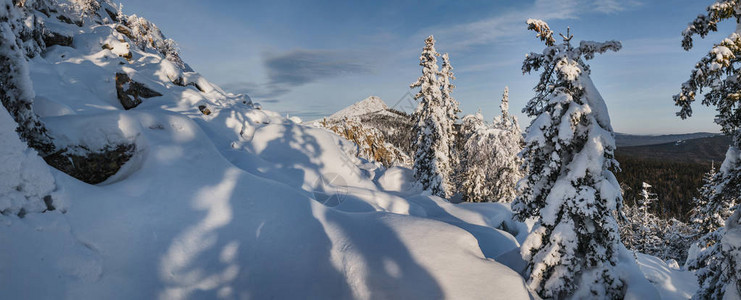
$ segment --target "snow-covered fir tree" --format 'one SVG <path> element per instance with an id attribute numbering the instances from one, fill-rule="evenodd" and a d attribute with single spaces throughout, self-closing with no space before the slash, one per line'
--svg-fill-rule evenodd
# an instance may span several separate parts
<path id="1" fill-rule="evenodd" d="M 451 81 L 455 79 L 454 73 L 452 72 L 453 68 L 450 62 L 448 53 L 442 54 L 442 63 L 439 77 L 443 106 L 446 113 L 446 118 L 447 124 L 445 124 L 446 131 L 448 129 L 447 135 L 450 137 L 454 137 L 456 133 L 455 132 L 454 125 L 459 118 L 458 115 L 461 111 L 459 107 L 459 102 L 452 96 L 452 92 L 455 87 Z M 458 162 L 458 155 L 456 152 L 455 139 L 451 138 L 452 143 L 449 144 L 451 161 L 451 165 L 454 169 Z"/>
<path id="2" fill-rule="evenodd" d="M 703 184 L 698 191 L 700 195 L 693 199 L 694 207 L 691 212 L 691 222 L 693 226 L 698 232 L 698 234 L 703 235 L 716 230 L 724 225 L 725 220 L 732 214 L 731 209 L 733 206 L 733 201 L 726 201 L 730 199 L 722 197 L 718 194 L 718 184 L 721 178 L 713 165 L 709 171 L 705 173 L 702 180 Z"/>
<path id="3" fill-rule="evenodd" d="M 635 249 L 642 253 L 649 253 L 649 249 L 654 249 L 663 242 L 661 240 L 658 236 L 654 234 L 655 228 L 658 224 L 655 221 L 656 217 L 650 213 L 650 208 L 651 204 L 657 201 L 656 194 L 649 190 L 652 186 L 646 182 L 642 182 L 642 188 L 639 199 L 637 199 L 636 204 L 639 214 L 638 223 L 640 232 L 639 239 L 635 244 Z"/>
<path id="4" fill-rule="evenodd" d="M 663 239 L 665 233 L 666 226 L 664 226 L 666 222 L 649 213 L 642 209 L 641 205 L 636 204 L 632 206 L 623 206 L 622 213 L 625 217 L 620 223 L 620 232 L 621 240 L 626 247 L 633 251 L 660 257 L 663 253 L 665 243 Z M 641 200 L 636 200 L 637 203 Z"/>
<path id="5" fill-rule="evenodd" d="M 663 237 L 667 234 L 668 223 L 650 212 L 650 205 L 657 201 L 656 194 L 650 191 L 651 185 L 643 182 L 641 191 L 639 194 L 640 198 L 635 200 L 635 205 L 631 206 L 624 206 L 621 212 L 625 218 L 620 222 L 620 232 L 621 240 L 628 249 L 645 254 L 661 257 L 663 260 L 667 244 Z"/>
<path id="6" fill-rule="evenodd" d="M 634 249 L 636 244 L 638 243 L 640 231 L 637 221 L 640 215 L 636 205 L 624 205 L 618 215 L 619 233 L 621 238 L 621 242 L 625 245 L 627 249 Z"/>
<path id="7" fill-rule="evenodd" d="M 425 41 L 425 46 L 420 57 L 420 66 L 422 66 L 422 74 L 415 83 L 411 84 L 411 88 L 421 88 L 414 97 L 419 103 L 413 115 L 415 125 L 416 149 L 414 160 L 414 176 L 422 185 L 425 189 L 429 189 L 433 194 L 442 197 L 450 197 L 453 192 L 453 185 L 450 180 L 453 170 L 451 149 L 454 141 L 451 132 L 452 123 L 449 119 L 449 111 L 444 99 L 439 78 L 440 73 L 437 62 L 438 54 L 435 49 L 435 41 L 433 36 L 429 36 Z"/>
<path id="8" fill-rule="evenodd" d="M 459 172 L 460 191 L 463 196 L 464 201 L 475 202 L 510 202 L 516 197 L 516 185 L 521 176 L 520 168 L 521 160 L 518 155 L 522 148 L 522 137 L 516 118 L 508 114 L 508 94 L 506 89 L 501 103 L 502 115 L 495 117 L 492 124 L 486 124 L 480 113 L 465 116 L 461 128 L 461 136 L 464 138 Z"/>
<path id="9" fill-rule="evenodd" d="M 457 188 L 462 195 L 464 201 L 471 202 L 482 202 L 487 201 L 491 195 L 487 180 L 487 170 L 484 165 L 488 154 L 482 151 L 489 144 L 487 143 L 489 125 L 486 124 L 481 113 L 477 112 L 477 114 L 467 115 L 463 118 L 460 131 L 462 147 L 460 155 L 458 170 L 457 175 L 460 186 Z"/>
<path id="10" fill-rule="evenodd" d="M 702 104 L 716 107 L 717 113 L 714 121 L 721 126 L 722 132 L 732 138 L 732 143 L 727 152 L 726 157 L 711 185 L 712 195 L 707 201 L 706 208 L 702 214 L 709 217 L 708 224 L 717 223 L 724 218 L 718 210 L 729 207 L 731 212 L 737 205 L 741 190 L 741 117 L 741 107 L 737 104 L 741 96 L 741 84 L 738 79 L 741 74 L 741 68 L 738 63 L 741 56 L 741 2 L 734 0 L 719 0 L 707 7 L 707 14 L 700 14 L 683 33 L 682 47 L 686 50 L 692 49 L 694 36 L 699 35 L 702 39 L 710 33 L 718 30 L 718 23 L 728 19 L 736 21 L 736 31 L 715 45 L 695 66 L 690 75 L 690 79 L 682 85 L 680 93 L 673 97 L 676 105 L 680 107 L 678 114 L 682 119 L 692 116 L 692 104 L 698 95 L 704 94 Z M 740 249 L 731 247 L 727 249 L 719 243 L 724 237 L 726 230 L 721 227 L 715 231 L 707 233 L 698 241 L 699 253 L 688 260 L 689 269 L 697 269 L 696 273 L 701 287 L 694 297 L 704 299 L 722 299 L 729 286 L 735 288 L 734 292 L 738 292 L 738 275 L 727 276 L 727 272 L 733 272 L 734 267 L 728 264 L 741 255 Z M 729 218 L 726 224 L 731 223 Z"/>
<path id="11" fill-rule="evenodd" d="M 460 127 L 459 133 L 461 137 L 462 144 L 472 136 L 480 127 L 485 126 L 484 118 L 480 110 L 474 114 L 465 115 L 462 119 Z"/>
<path id="12" fill-rule="evenodd" d="M 724 227 L 709 233 L 703 238 L 716 242 L 700 250 L 696 257 L 688 259 L 687 265 L 690 270 L 697 270 L 695 273 L 698 279 L 700 287 L 692 299 L 741 299 L 741 264 L 741 210 L 737 210 L 727 221 Z"/>
<path id="13" fill-rule="evenodd" d="M 499 135 L 495 143 L 494 151 L 490 169 L 492 173 L 490 183 L 492 186 L 494 201 L 501 202 L 509 202 L 513 201 L 517 194 L 517 183 L 523 176 L 521 168 L 523 160 L 518 154 L 522 151 L 522 147 L 524 140 L 516 116 L 509 114 L 509 89 L 505 86 L 500 106 L 501 114 L 493 119 L 493 127 L 500 130 Z"/>
<path id="14" fill-rule="evenodd" d="M 623 206 L 620 186 L 610 169 L 617 166 L 614 156 L 614 135 L 605 103 L 589 77 L 590 70 L 585 60 L 592 59 L 596 53 L 619 50 L 622 46 L 618 41 L 599 42 L 583 41 L 576 47 L 571 45 L 569 32 L 560 45 L 553 42 L 553 33 L 545 22 L 538 20 L 528 20 L 528 28 L 537 32 L 546 42 L 546 48 L 540 53 L 529 53 L 523 64 L 523 72 L 541 71 L 540 81 L 535 88 L 536 96 L 528 102 L 523 112 L 534 118 L 527 131 L 523 153 L 525 167 L 528 173 L 519 186 L 521 193 L 511 206 L 520 220 L 534 216 L 540 217 L 521 249 L 522 256 L 528 263 L 528 285 L 543 298 L 622 298 L 624 283 L 615 270 L 620 242 L 617 223 L 612 214 Z"/>

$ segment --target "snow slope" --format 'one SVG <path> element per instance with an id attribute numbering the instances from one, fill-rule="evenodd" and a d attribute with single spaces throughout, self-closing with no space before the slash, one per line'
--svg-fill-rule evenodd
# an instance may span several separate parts
<path id="1" fill-rule="evenodd" d="M 79 144 L 94 147 L 121 141 L 136 143 L 136 154 L 116 175 L 100 185 L 89 185 L 41 164 L 38 172 L 51 172 L 44 181 L 22 177 L 25 181 L 55 182 L 56 189 L 51 193 L 56 210 L 42 213 L 37 207 L 22 218 L 12 214 L 0 217 L 0 299 L 54 299 L 319 298 L 469 298 L 527 299 L 531 297 L 519 274 L 493 258 L 520 246 L 510 233 L 496 228 L 511 218 L 508 208 L 495 204 L 478 207 L 455 206 L 440 198 L 420 195 L 416 190 L 384 191 L 377 181 L 387 172 L 347 154 L 350 144 L 325 130 L 295 124 L 271 112 L 254 109 L 244 96 L 229 94 L 194 73 L 184 71 L 158 53 L 135 48 L 131 40 L 114 29 L 115 24 L 90 22 L 81 27 L 49 19 L 47 23 L 74 35 L 72 46 L 53 46 L 29 62 L 36 99 L 33 106 L 59 144 Z M 114 73 L 122 72 L 164 96 L 145 99 L 135 109 L 123 110 L 116 97 Z M 38 165 L 39 158 L 21 146 L 12 148 L 9 160 L 27 157 Z M 15 128 L 1 115 L 3 139 Z M 198 87 L 174 85 L 176 78 L 197 83 Z M 126 49 L 132 52 L 129 61 L 118 54 Z M 202 105 L 208 106 L 212 114 L 204 115 L 198 109 Z M 326 195 L 337 202 L 327 202 Z"/>

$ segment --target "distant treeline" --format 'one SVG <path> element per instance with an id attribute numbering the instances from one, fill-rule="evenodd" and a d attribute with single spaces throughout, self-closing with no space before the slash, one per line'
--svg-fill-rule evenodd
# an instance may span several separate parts
<path id="1" fill-rule="evenodd" d="M 702 185 L 702 175 L 711 168 L 711 163 L 691 162 L 686 162 L 648 158 L 639 158 L 622 155 L 618 152 L 616 157 L 620 163 L 622 171 L 616 173 L 616 177 L 623 187 L 624 191 L 624 202 L 628 205 L 634 205 L 636 199 L 641 191 L 641 183 L 645 181 L 653 186 L 653 192 L 657 194 L 658 200 L 652 208 L 654 214 L 663 219 L 675 218 L 684 222 L 688 221 L 689 213 L 692 208 L 692 199 L 698 195 L 697 189 Z"/>

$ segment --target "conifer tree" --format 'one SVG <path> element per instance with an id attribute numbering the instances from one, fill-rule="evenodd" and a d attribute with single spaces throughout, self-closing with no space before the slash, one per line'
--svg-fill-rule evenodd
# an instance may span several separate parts
<path id="1" fill-rule="evenodd" d="M 721 179 L 714 166 L 703 176 L 703 186 L 698 190 L 700 195 L 694 198 L 694 207 L 691 212 L 691 221 L 693 226 L 698 232 L 698 234 L 703 235 L 716 230 L 724 225 L 725 220 L 731 215 L 733 206 L 733 201 L 726 201 L 731 200 L 720 196 L 717 192 L 718 184 Z"/>
<path id="2" fill-rule="evenodd" d="M 686 50 L 693 48 L 693 36 L 698 35 L 702 38 L 718 30 L 718 23 L 730 18 L 736 22 L 736 31 L 713 47 L 695 66 L 688 80 L 682 85 L 680 93 L 673 97 L 675 104 L 681 108 L 677 115 L 684 119 L 692 116 L 692 104 L 698 95 L 704 94 L 702 104 L 708 106 L 715 106 L 717 113 L 714 121 L 721 126 L 721 131 L 732 138 L 732 143 L 728 150 L 724 161 L 708 189 L 712 194 L 704 208 L 702 214 L 709 217 L 709 225 L 714 226 L 736 207 L 741 193 L 741 125 L 741 106 L 737 105 L 741 97 L 741 83 L 738 79 L 741 74 L 739 63 L 741 59 L 741 3 L 737 0 L 719 0 L 707 7 L 707 14 L 700 14 L 683 33 L 682 47 Z M 725 241 L 730 232 L 722 227 L 705 235 L 697 242 L 701 250 L 697 256 L 688 260 L 688 265 L 691 270 L 696 269 L 700 287 L 694 297 L 702 299 L 722 299 L 728 290 L 736 297 L 740 296 L 738 275 L 729 276 L 728 272 L 733 273 L 738 266 L 730 265 L 741 256 L 741 249 L 732 247 L 725 248 L 727 244 L 720 244 L 721 240 Z M 738 227 L 731 217 L 726 223 Z M 729 207 L 727 212 L 722 211 Z"/>
<path id="3" fill-rule="evenodd" d="M 442 54 L 442 64 L 439 76 L 443 107 L 446 114 L 445 123 L 443 124 L 449 138 L 450 143 L 448 144 L 451 169 L 455 170 L 459 162 L 459 156 L 457 152 L 457 148 L 455 144 L 456 140 L 455 138 L 456 134 L 454 127 L 454 125 L 459 118 L 458 115 L 460 113 L 459 102 L 451 95 L 455 85 L 450 81 L 455 79 L 454 73 L 452 72 L 453 68 L 450 62 L 448 53 Z"/>
<path id="4" fill-rule="evenodd" d="M 461 160 L 459 172 L 460 191 L 465 201 L 474 202 L 510 202 L 516 197 L 516 186 L 521 176 L 520 167 L 522 161 L 518 155 L 522 148 L 522 136 L 516 118 L 508 114 L 508 93 L 506 88 L 500 105 L 503 114 L 495 117 L 492 124 L 487 124 L 480 113 L 465 116 L 461 128 L 461 135 L 463 139 L 463 147 L 461 151 Z"/>
<path id="5" fill-rule="evenodd" d="M 479 112 L 472 115 L 467 115 L 464 117 L 461 125 L 462 146 L 458 175 L 460 184 L 459 191 L 462 195 L 464 201 L 471 202 L 483 202 L 488 200 L 492 194 L 488 187 L 486 163 L 488 155 L 484 149 L 488 144 L 488 133 L 489 125 L 485 123 L 482 114 Z"/>
<path id="6" fill-rule="evenodd" d="M 642 182 L 642 188 L 639 199 L 637 199 L 636 204 L 639 216 L 637 220 L 640 232 L 639 239 L 634 249 L 642 253 L 653 255 L 657 248 L 663 248 L 663 242 L 658 234 L 656 234 L 658 223 L 656 222 L 657 218 L 650 212 L 650 208 L 651 204 L 657 201 L 656 194 L 649 190 L 652 186 L 646 182 Z"/>
<path id="7" fill-rule="evenodd" d="M 462 144 L 472 136 L 480 127 L 485 126 L 484 118 L 480 110 L 477 113 L 473 114 L 466 115 L 462 118 L 460 130 L 460 133 Z"/>
<path id="8" fill-rule="evenodd" d="M 509 114 L 509 89 L 505 86 L 500 106 L 501 114 L 493 119 L 493 127 L 500 130 L 500 134 L 496 140 L 494 153 L 490 153 L 493 157 L 490 180 L 492 187 L 493 201 L 502 202 L 510 202 L 514 200 L 517 194 L 517 183 L 523 176 L 521 168 L 523 161 L 519 155 L 522 150 L 522 146 L 524 143 L 523 137 L 516 116 Z"/>
<path id="9" fill-rule="evenodd" d="M 430 190 L 432 194 L 442 197 L 449 197 L 454 190 L 450 179 L 452 173 L 451 154 L 451 146 L 454 137 L 448 134 L 453 131 L 447 127 L 453 125 L 448 119 L 448 113 L 446 109 L 438 76 L 440 73 L 437 62 L 438 54 L 435 49 L 435 41 L 433 36 L 429 36 L 425 41 L 425 46 L 420 57 L 420 66 L 422 66 L 422 74 L 415 83 L 411 84 L 411 88 L 421 88 L 414 98 L 420 101 L 413 115 L 415 125 L 416 149 L 414 160 L 414 175 L 424 188 Z"/>
<path id="10" fill-rule="evenodd" d="M 729 217 L 725 224 L 725 226 L 707 234 L 702 240 L 711 241 L 716 241 L 702 249 L 695 258 L 688 259 L 687 265 L 690 270 L 696 270 L 695 275 L 697 276 L 700 287 L 692 299 L 739 299 L 741 293 L 741 210 L 736 210 L 734 214 Z"/>
<path id="11" fill-rule="evenodd" d="M 622 206 L 620 187 L 610 169 L 617 166 L 614 156 L 614 135 L 605 103 L 589 78 L 590 69 L 585 60 L 592 59 L 596 53 L 619 50 L 622 46 L 618 41 L 599 42 L 583 41 L 576 47 L 571 45 L 572 36 L 567 32 L 563 43 L 555 45 L 553 33 L 545 22 L 538 20 L 528 20 L 528 28 L 537 32 L 547 45 L 541 53 L 528 53 L 523 64 L 523 73 L 541 70 L 540 82 L 535 87 L 536 96 L 528 102 L 523 112 L 534 118 L 527 130 L 523 155 L 528 173 L 519 188 L 522 192 L 516 199 L 512 206 L 518 218 L 523 219 L 533 216 L 540 217 L 521 249 L 522 256 L 528 263 L 528 285 L 543 298 L 622 298 L 624 284 L 615 270 L 620 244 L 617 223 L 612 214 Z"/>

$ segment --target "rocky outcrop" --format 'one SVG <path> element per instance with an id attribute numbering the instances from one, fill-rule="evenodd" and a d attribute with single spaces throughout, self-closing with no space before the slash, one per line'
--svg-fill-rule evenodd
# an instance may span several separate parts
<path id="1" fill-rule="evenodd" d="M 115 28 L 117 32 L 118 32 L 124 35 L 129 38 L 129 39 L 134 40 L 137 38 L 132 34 L 131 29 L 124 25 L 120 24 L 118 24 Z"/>
<path id="2" fill-rule="evenodd" d="M 148 98 L 162 96 L 162 94 L 151 89 L 142 84 L 132 80 L 130 78 L 126 73 L 116 73 L 115 78 L 115 84 L 118 98 L 124 109 L 129 110 L 141 104 L 143 98 Z"/>
<path id="3" fill-rule="evenodd" d="M 342 137 L 354 143 L 358 146 L 358 151 L 356 154 L 358 157 L 378 162 L 388 167 L 399 165 L 402 166 L 410 166 L 412 161 L 410 157 L 400 149 L 386 141 L 384 135 L 376 128 L 365 126 L 358 120 L 354 118 L 345 118 L 340 121 L 330 122 L 325 119 L 317 123 L 319 126 L 330 130 Z"/>
<path id="4" fill-rule="evenodd" d="M 66 148 L 45 157 L 44 160 L 53 167 L 77 179 L 90 184 L 96 184 L 104 181 L 111 176 L 117 173 L 120 168 L 132 157 L 136 148 L 134 144 L 120 144 L 118 145 L 110 145 L 102 149 L 92 151 L 83 146 L 77 146 L 74 148 Z"/>
<path id="5" fill-rule="evenodd" d="M 59 33 L 53 32 L 48 32 L 44 35 L 43 40 L 44 42 L 46 47 L 50 47 L 55 45 L 66 46 L 72 46 L 73 42 L 73 38 Z"/>

